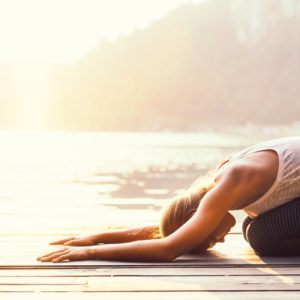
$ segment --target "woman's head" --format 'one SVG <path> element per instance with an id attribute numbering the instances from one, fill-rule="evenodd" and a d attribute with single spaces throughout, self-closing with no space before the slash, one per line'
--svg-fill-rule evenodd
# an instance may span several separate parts
<path id="1" fill-rule="evenodd" d="M 165 237 L 171 234 L 175 231 L 190 219 L 196 211 L 199 205 L 201 200 L 204 196 L 214 185 L 214 181 L 211 180 L 205 183 L 204 184 L 202 179 L 198 179 L 192 184 L 190 188 L 181 194 L 174 197 L 170 203 L 163 209 L 160 222 L 160 232 L 162 237 Z M 224 236 L 228 233 L 230 229 L 235 223 L 235 219 L 231 214 L 227 213 L 223 220 L 219 224 L 206 240 L 201 242 L 192 252 L 197 252 L 205 250 L 213 246 L 216 242 L 220 242 L 224 240 Z"/>

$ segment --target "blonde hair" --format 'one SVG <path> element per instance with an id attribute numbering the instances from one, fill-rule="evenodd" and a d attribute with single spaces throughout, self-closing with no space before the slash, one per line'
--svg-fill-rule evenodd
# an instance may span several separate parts
<path id="1" fill-rule="evenodd" d="M 197 209 L 199 205 L 201 200 L 204 196 L 215 184 L 214 178 L 210 172 L 205 176 L 200 177 L 193 182 L 190 187 L 178 195 L 172 198 L 170 202 L 163 208 L 161 216 L 160 223 L 159 227 L 161 236 L 165 237 L 169 235 L 175 231 L 186 222 L 190 219 Z"/>

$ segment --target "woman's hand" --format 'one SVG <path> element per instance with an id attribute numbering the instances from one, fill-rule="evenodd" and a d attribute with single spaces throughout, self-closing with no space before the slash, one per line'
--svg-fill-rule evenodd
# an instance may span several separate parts
<path id="1" fill-rule="evenodd" d="M 48 243 L 51 245 L 58 245 L 77 246 L 87 246 L 94 245 L 98 244 L 98 236 L 96 235 L 88 235 L 90 236 L 86 236 L 70 237 L 68 238 L 55 241 Z"/>
<path id="2" fill-rule="evenodd" d="M 88 249 L 80 249 L 68 248 L 65 248 L 58 250 L 39 257 L 36 259 L 42 262 L 56 262 L 71 261 L 86 260 L 93 259 L 91 251 Z"/>

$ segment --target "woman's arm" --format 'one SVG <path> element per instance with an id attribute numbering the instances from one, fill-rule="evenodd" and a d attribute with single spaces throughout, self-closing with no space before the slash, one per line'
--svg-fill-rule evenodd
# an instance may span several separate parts
<path id="1" fill-rule="evenodd" d="M 140 240 L 158 239 L 161 238 L 160 231 L 158 226 L 148 226 L 144 227 L 140 227 L 131 229 L 127 229 L 114 231 L 109 231 L 97 234 L 97 239 L 99 243 L 111 244 L 116 243 L 122 243 L 135 241 Z"/>
<path id="2" fill-rule="evenodd" d="M 222 219 L 226 213 L 230 205 L 227 200 L 233 198 L 236 188 L 229 176 L 227 180 L 222 180 L 210 191 L 206 195 L 202 200 L 197 210 L 191 219 L 170 235 L 164 238 L 156 240 L 150 240 L 136 241 L 125 243 L 110 245 L 104 245 L 86 249 L 80 250 L 72 248 L 66 248 L 44 255 L 37 259 L 43 262 L 51 261 L 56 262 L 61 262 L 67 260 L 87 260 L 92 259 L 126 261 L 164 261 L 168 262 L 185 253 L 190 251 L 210 234 Z"/>
<path id="3" fill-rule="evenodd" d="M 236 168 L 231 168 L 220 178 L 212 189 L 206 193 L 200 202 L 199 206 L 191 218 L 174 232 L 166 238 L 171 254 L 170 254 L 173 259 L 180 256 L 185 253 L 189 252 L 208 238 L 210 235 L 224 218 L 227 213 L 239 200 L 245 196 L 243 188 L 246 181 L 241 172 Z"/>
<path id="4" fill-rule="evenodd" d="M 243 167 L 229 169 L 217 182 L 217 183 L 203 198 L 195 214 L 183 225 L 170 235 L 164 238 L 155 240 L 147 240 L 135 241 L 127 243 L 99 246 L 82 250 L 71 248 L 65 248 L 43 256 L 37 259 L 41 261 L 46 261 L 61 262 L 67 260 L 79 260 L 94 259 L 107 260 L 130 261 L 172 261 L 179 256 L 190 251 L 209 236 L 217 226 L 221 222 L 228 210 L 236 204 L 242 202 L 247 197 L 257 193 L 257 189 L 261 189 L 262 175 L 256 172 L 250 172 L 248 167 L 245 172 Z"/>
<path id="5" fill-rule="evenodd" d="M 140 240 L 157 239 L 161 238 L 160 231 L 158 226 L 145 226 L 147 227 L 142 227 L 127 229 L 108 231 L 106 231 L 95 234 L 84 236 L 71 237 L 55 241 L 48 243 L 51 245 L 57 245 L 61 244 L 69 246 L 86 246 L 93 245 L 101 243 L 107 244 L 122 243 L 135 241 Z"/>
<path id="6" fill-rule="evenodd" d="M 235 176 L 224 176 L 212 190 L 208 192 L 201 202 L 198 209 L 191 219 L 172 234 L 164 238 L 156 240 L 147 240 L 135 241 L 127 243 L 99 246 L 92 248 L 81 250 L 69 248 L 65 248 L 43 256 L 37 259 L 41 261 L 46 261 L 61 262 L 65 260 L 80 260 L 91 259 L 129 261 L 171 261 L 183 254 L 188 252 L 196 246 L 210 234 L 223 218 L 231 205 L 232 199 L 237 197 L 238 184 Z"/>
<path id="7" fill-rule="evenodd" d="M 125 261 L 142 261 L 165 262 L 173 260 L 168 249 L 164 239 L 160 239 L 158 240 L 147 240 L 135 241 L 127 243 L 115 244 L 81 248 L 64 248 L 39 257 L 36 259 L 42 262 L 50 262 L 48 261 L 57 262 L 83 260 L 102 260 Z"/>
<path id="8" fill-rule="evenodd" d="M 251 199 L 257 199 L 267 191 L 270 187 L 270 173 L 268 168 L 262 167 L 261 163 L 255 164 L 252 162 L 241 162 L 229 168 L 220 176 L 215 185 L 202 199 L 198 208 L 194 214 L 184 225 L 179 228 L 172 234 L 167 237 L 170 251 L 172 252 L 171 257 L 175 258 L 194 249 L 197 243 L 201 244 L 215 229 L 224 218 L 228 211 L 235 207 L 242 207 L 246 200 Z"/>

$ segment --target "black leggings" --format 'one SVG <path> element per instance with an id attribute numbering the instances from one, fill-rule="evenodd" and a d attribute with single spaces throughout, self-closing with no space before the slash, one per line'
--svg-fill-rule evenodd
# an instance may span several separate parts
<path id="1" fill-rule="evenodd" d="M 263 256 L 300 256 L 300 198 L 291 201 L 261 215 L 254 219 L 248 217 L 244 220 L 242 228 L 244 237 L 257 254 Z"/>

